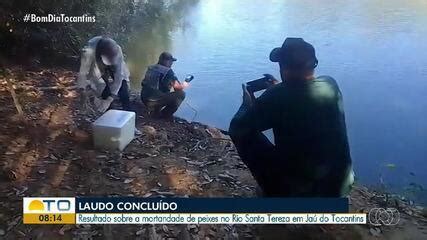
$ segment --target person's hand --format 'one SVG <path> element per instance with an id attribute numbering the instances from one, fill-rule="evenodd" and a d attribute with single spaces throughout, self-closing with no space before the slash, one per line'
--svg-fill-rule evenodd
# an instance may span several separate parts
<path id="1" fill-rule="evenodd" d="M 96 107 L 99 112 L 104 113 L 106 111 L 107 111 L 114 99 L 111 96 L 104 100 L 99 98 L 95 98 L 94 103 Z"/>
<path id="2" fill-rule="evenodd" d="M 187 83 L 189 82 L 183 81 L 183 83 L 178 82 L 180 81 L 175 81 L 173 85 L 173 88 L 176 90 L 183 90 L 189 86 L 191 84 Z"/>
<path id="3" fill-rule="evenodd" d="M 271 85 L 277 84 L 279 82 L 273 75 L 269 74 L 263 74 L 269 81 L 267 82 L 271 83 Z"/>
<path id="4" fill-rule="evenodd" d="M 246 84 L 243 83 L 242 85 L 243 97 L 242 105 L 248 106 L 248 107 L 253 105 L 253 100 L 254 100 L 250 93 L 249 92 L 246 87 Z"/>
<path id="5" fill-rule="evenodd" d="M 184 89 L 190 86 L 190 83 L 186 81 L 182 81 L 184 82 L 181 84 L 183 88 Z"/>
<path id="6" fill-rule="evenodd" d="M 85 89 L 89 84 L 90 86 L 88 79 L 87 81 L 86 77 L 82 76 L 79 76 L 77 79 L 77 83 L 76 85 L 78 89 Z"/>

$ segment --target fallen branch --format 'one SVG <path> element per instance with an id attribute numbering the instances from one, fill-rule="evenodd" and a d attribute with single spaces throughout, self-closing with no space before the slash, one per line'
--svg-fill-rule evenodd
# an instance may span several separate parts
<path id="1" fill-rule="evenodd" d="M 62 86 L 60 85 L 56 86 L 38 87 L 34 86 L 18 85 L 14 85 L 9 81 L 11 80 L 3 78 L 6 82 L 6 83 L 10 90 L 12 86 L 13 91 L 14 90 L 25 91 L 35 90 L 42 91 L 52 91 L 61 90 L 59 91 L 66 90 L 73 90 L 78 89 L 78 86 Z"/>
<path id="2" fill-rule="evenodd" d="M 36 89 L 41 91 L 56 90 L 74 90 L 78 88 L 77 86 L 72 86 L 68 87 L 62 86 L 51 86 L 49 87 L 37 87 L 39 88 L 33 87 Z"/>
<path id="3" fill-rule="evenodd" d="M 198 149 L 200 145 L 203 140 L 198 140 L 196 144 L 190 149 L 187 151 L 191 152 L 197 150 L 197 147 Z"/>
<path id="4" fill-rule="evenodd" d="M 22 109 L 22 107 L 19 102 L 16 94 L 14 89 L 13 82 L 12 84 L 11 79 L 7 79 L 6 77 L 6 81 L 9 91 L 10 92 L 13 99 L 14 104 L 16 109 L 17 109 L 18 115 L 23 118 L 24 118 L 24 113 Z"/>
<path id="5" fill-rule="evenodd" d="M 72 86 L 68 87 L 62 86 L 52 86 L 44 87 L 26 86 L 19 86 L 15 88 L 18 90 L 31 91 L 35 90 L 40 91 L 61 91 L 70 90 L 74 90 L 78 88 L 77 86 Z"/>

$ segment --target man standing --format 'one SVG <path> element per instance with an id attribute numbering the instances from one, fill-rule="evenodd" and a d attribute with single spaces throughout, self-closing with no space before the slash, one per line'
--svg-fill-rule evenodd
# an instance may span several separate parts
<path id="1" fill-rule="evenodd" d="M 144 78 L 142 81 L 141 99 L 148 108 L 154 112 L 155 116 L 163 118 L 171 119 L 185 98 L 185 93 L 183 90 L 190 84 L 184 80 L 181 84 L 172 69 L 171 69 L 173 62 L 177 60 L 169 52 L 163 52 L 159 57 L 158 63 L 148 67 Z"/>
<path id="2" fill-rule="evenodd" d="M 124 110 L 130 110 L 129 89 L 129 71 L 125 63 L 121 47 L 112 39 L 107 37 L 98 36 L 89 40 L 85 47 L 82 50 L 81 63 L 78 80 L 78 87 L 81 89 L 92 88 L 100 98 L 96 98 L 95 104 L 96 104 L 99 111 L 104 112 L 108 109 L 115 96 L 118 96 Z"/>
<path id="3" fill-rule="evenodd" d="M 297 197 L 339 197 L 349 193 L 353 179 L 352 165 L 347 137 L 343 106 L 341 93 L 335 80 L 328 76 L 314 77 L 314 70 L 318 63 L 313 46 L 300 38 L 287 38 L 281 48 L 274 49 L 270 55 L 270 60 L 279 63 L 282 82 L 270 87 L 256 100 L 243 84 L 243 103 L 231 122 L 229 132 L 243 162 L 247 165 L 266 196 Z M 274 146 L 261 132 L 273 128 L 275 142 Z"/>

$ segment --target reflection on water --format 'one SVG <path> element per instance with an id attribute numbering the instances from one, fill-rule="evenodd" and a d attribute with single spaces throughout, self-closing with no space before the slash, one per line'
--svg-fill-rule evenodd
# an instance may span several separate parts
<path id="1" fill-rule="evenodd" d="M 185 100 L 198 110 L 197 121 L 202 122 L 226 129 L 241 100 L 240 83 L 257 78 L 264 73 L 271 73 L 278 77 L 278 67 L 267 60 L 271 49 L 282 44 L 284 38 L 288 36 L 300 36 L 315 45 L 319 61 L 318 74 L 328 74 L 337 79 L 343 93 L 352 154 L 359 179 L 365 183 L 377 184 L 381 175 L 385 182 L 395 187 L 403 187 L 414 182 L 427 186 L 427 149 L 425 143 L 427 135 L 427 102 L 425 98 L 427 91 L 427 45 L 425 41 L 427 34 L 427 1 L 375 0 L 346 1 L 330 0 L 321 1 L 299 0 L 253 0 L 249 1 L 229 0 L 205 0 L 181 5 L 178 10 L 170 11 L 166 21 L 155 21 L 150 29 L 134 33 L 134 41 L 126 49 L 134 80 L 133 85 L 137 88 L 147 65 L 155 63 L 160 52 L 170 50 L 178 59 L 173 68 L 180 79 L 189 73 L 196 75 Z M 192 110 L 184 105 L 177 114 L 190 120 L 193 115 Z M 387 169 L 387 163 L 395 163 L 396 169 Z"/>
<path id="2" fill-rule="evenodd" d="M 170 51 L 172 44 L 171 33 L 176 29 L 185 29 L 184 15 L 199 1 L 197 0 L 177 0 L 173 1 L 161 0 L 151 0 L 151 2 L 145 10 L 154 14 L 149 18 L 144 18 L 144 21 L 138 21 L 138 19 L 133 23 L 138 30 L 129 37 L 130 41 L 125 48 L 132 79 L 131 84 L 133 89 L 140 90 L 140 82 L 147 67 L 157 62 L 159 54 L 164 51 Z"/>

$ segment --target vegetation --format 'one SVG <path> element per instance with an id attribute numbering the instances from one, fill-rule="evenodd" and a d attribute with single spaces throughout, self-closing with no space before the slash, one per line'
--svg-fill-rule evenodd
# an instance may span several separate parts
<path id="1" fill-rule="evenodd" d="M 108 35 L 125 45 L 130 39 L 131 33 L 138 29 L 140 31 L 150 31 L 150 28 L 160 22 L 167 23 L 166 26 L 173 26 L 186 7 L 196 2 L 198 0 L 66 0 L 16 0 L 12 1 L 3 1 L 0 5 L 0 51 L 3 56 L 12 57 L 19 59 L 33 57 L 42 60 L 52 56 L 77 56 L 82 45 L 91 37 L 97 35 Z M 45 16 L 49 14 L 75 16 L 87 15 L 96 17 L 96 23 L 32 23 L 23 21 L 24 15 L 30 13 L 39 16 Z M 165 31 L 170 30 L 166 27 Z"/>

